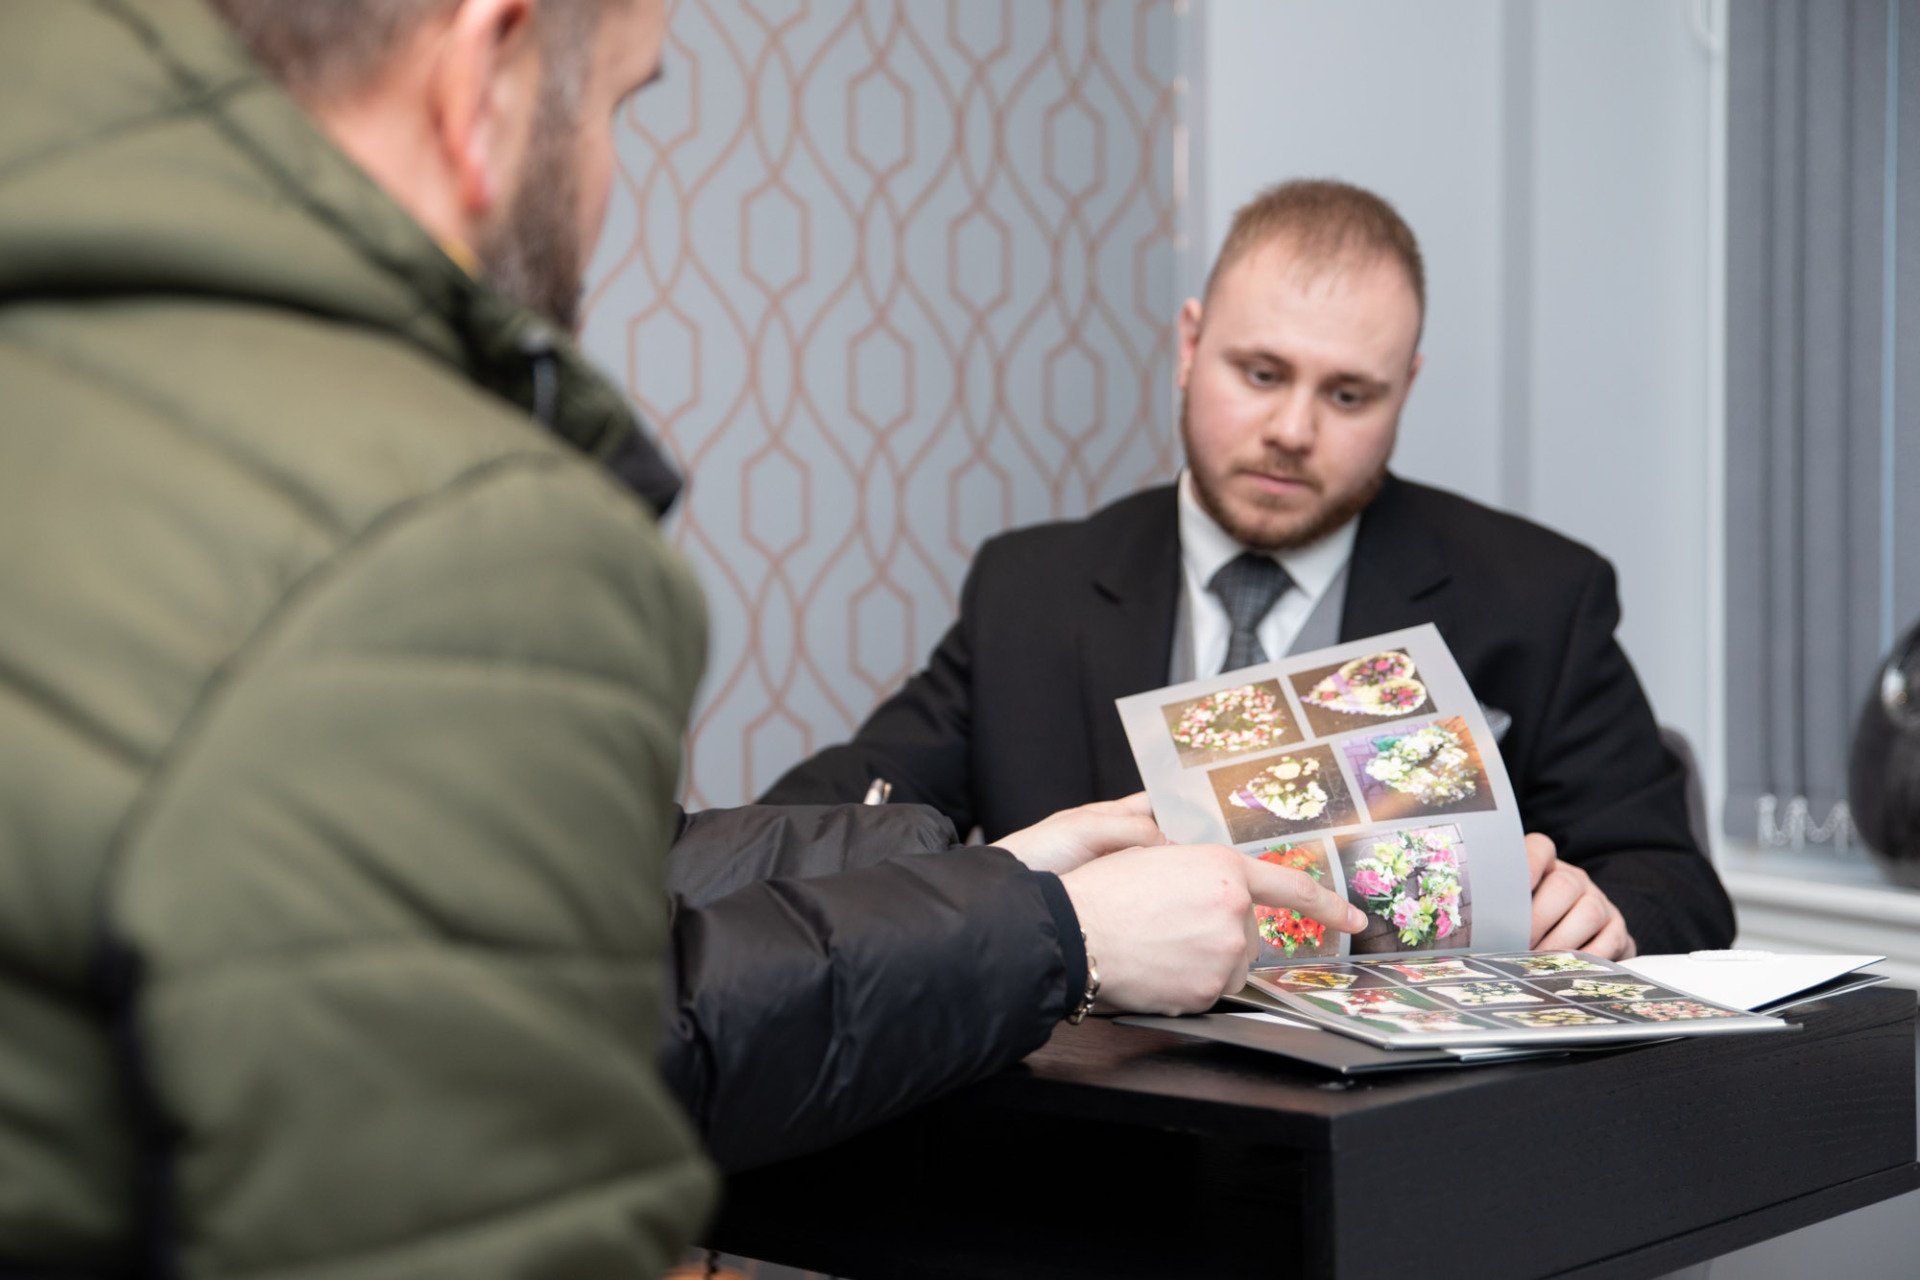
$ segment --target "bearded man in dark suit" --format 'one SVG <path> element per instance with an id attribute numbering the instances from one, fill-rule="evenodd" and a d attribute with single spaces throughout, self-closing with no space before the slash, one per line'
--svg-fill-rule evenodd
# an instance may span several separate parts
<path id="1" fill-rule="evenodd" d="M 1535 947 L 1578 947 L 1610 957 L 1728 945 L 1734 932 L 1731 904 L 1689 825 L 1687 766 L 1665 746 L 1643 691 L 1614 635 L 1620 615 L 1613 568 L 1595 552 L 1530 522 L 1394 476 L 1387 470 L 1400 415 L 1420 368 L 1425 276 L 1415 236 L 1385 200 L 1342 182 L 1290 182 L 1265 192 L 1238 212 L 1201 300 L 1188 300 L 1180 314 L 1181 427 L 1188 465 L 1176 484 L 1132 495 L 1084 519 L 1009 532 L 982 547 L 963 586 L 960 617 L 919 673 L 874 712 L 852 740 L 799 763 L 762 798 L 783 804 L 854 800 L 883 778 L 896 798 L 929 804 L 990 839 L 1074 804 L 1126 795 L 1142 785 L 1112 703 L 1117 697 L 1371 634 L 1433 622 L 1448 642 L 1496 731 L 1528 831 Z"/>

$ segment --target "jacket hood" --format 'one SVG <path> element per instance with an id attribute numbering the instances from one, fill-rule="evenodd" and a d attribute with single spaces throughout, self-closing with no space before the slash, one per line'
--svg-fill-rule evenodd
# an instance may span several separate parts
<path id="1" fill-rule="evenodd" d="M 392 334 L 523 408 L 582 451 L 607 463 L 662 511 L 678 483 L 645 437 L 623 393 L 598 373 L 559 328 L 477 281 L 443 252 L 426 231 L 321 132 L 309 116 L 248 56 L 221 20 L 197 0 L 8 0 L 0 10 L 0 306 L 35 298 L 205 298 L 289 309 Z"/>

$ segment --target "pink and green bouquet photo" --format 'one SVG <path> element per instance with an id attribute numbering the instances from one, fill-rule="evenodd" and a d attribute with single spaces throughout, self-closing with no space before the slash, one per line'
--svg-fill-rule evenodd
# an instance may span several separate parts
<path id="1" fill-rule="evenodd" d="M 1365 840 L 1348 847 L 1349 856 L 1356 851 L 1362 856 L 1349 860 L 1349 886 L 1370 912 L 1388 923 L 1400 944 L 1409 949 L 1445 943 L 1462 931 L 1464 877 L 1457 828 L 1446 827 L 1405 830 Z"/>

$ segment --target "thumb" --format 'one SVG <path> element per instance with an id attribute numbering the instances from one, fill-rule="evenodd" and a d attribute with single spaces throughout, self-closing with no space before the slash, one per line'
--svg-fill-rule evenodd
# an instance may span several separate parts
<path id="1" fill-rule="evenodd" d="M 1530 890 L 1536 889 L 1557 860 L 1556 848 L 1550 838 L 1536 833 L 1525 836 L 1525 847 L 1530 878 Z"/>
<path id="2" fill-rule="evenodd" d="M 1146 792 L 1142 790 L 1118 799 L 1092 802 L 1081 807 L 1082 812 L 1126 814 L 1140 816 L 1151 816 L 1151 806 Z"/>
<path id="3" fill-rule="evenodd" d="M 1246 875 L 1249 892 L 1256 903 L 1272 907 L 1288 908 L 1342 932 L 1357 933 L 1366 925 L 1365 915 L 1341 896 L 1300 871 L 1248 858 L 1246 865 Z"/>

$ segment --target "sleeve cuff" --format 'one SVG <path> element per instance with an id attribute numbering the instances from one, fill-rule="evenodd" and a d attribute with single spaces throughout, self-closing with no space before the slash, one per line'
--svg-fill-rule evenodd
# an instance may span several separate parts
<path id="1" fill-rule="evenodd" d="M 1059 877 L 1049 872 L 1031 872 L 1037 881 L 1054 921 L 1064 973 L 1064 996 L 1059 1016 L 1064 1018 L 1078 1007 L 1088 983 L 1088 964 L 1084 940 L 1072 902 Z"/>

